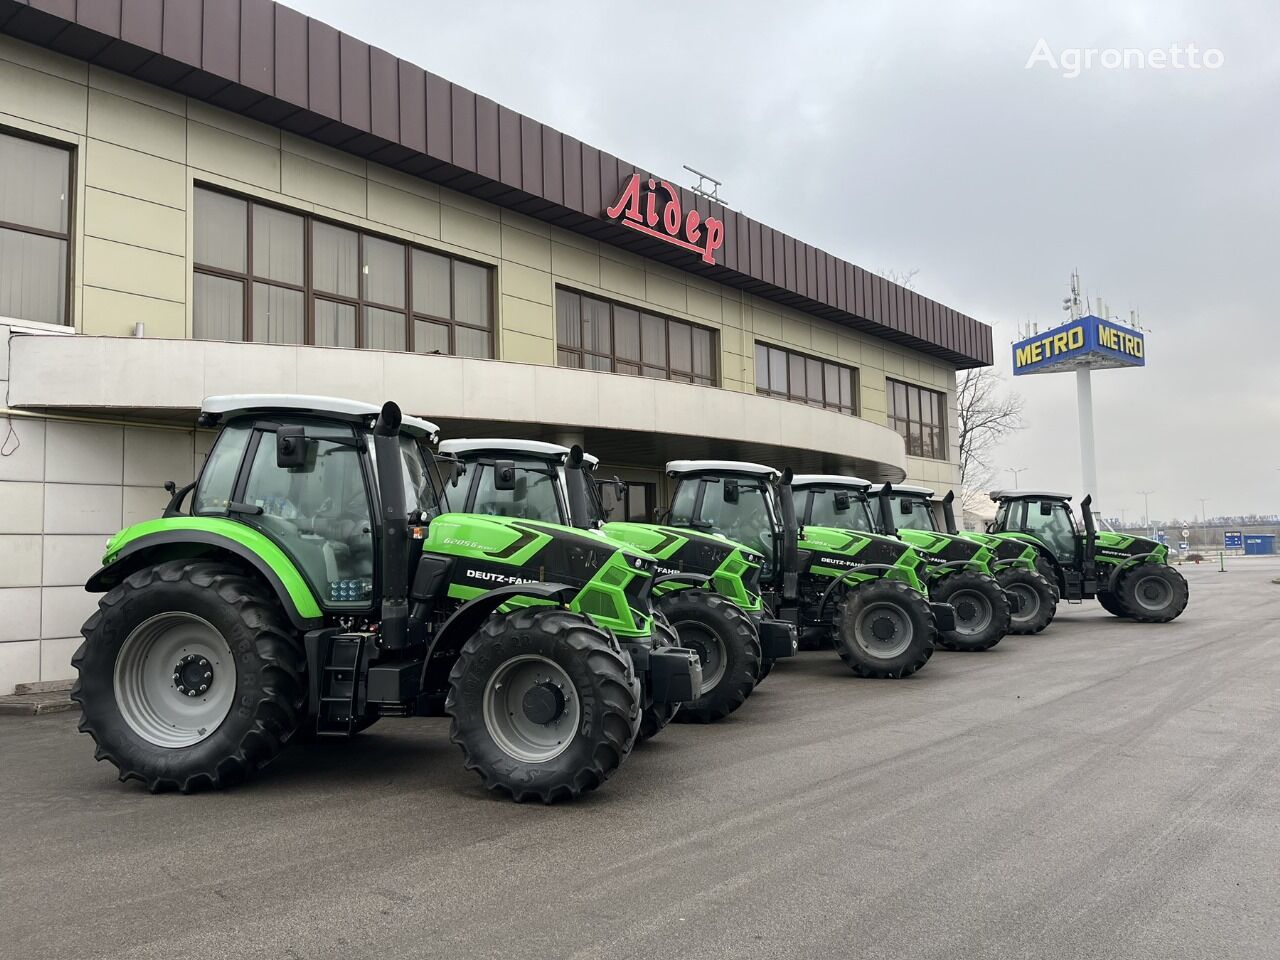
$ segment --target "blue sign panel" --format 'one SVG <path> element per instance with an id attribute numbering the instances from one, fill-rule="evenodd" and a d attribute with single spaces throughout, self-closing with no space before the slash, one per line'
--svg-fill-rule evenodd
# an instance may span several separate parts
<path id="1" fill-rule="evenodd" d="M 1242 531 L 1224 531 L 1224 549 L 1242 549 L 1244 542 Z"/>
<path id="2" fill-rule="evenodd" d="M 1012 344 L 1013 370 L 1015 375 L 1055 372 L 1085 367 L 1096 369 L 1145 365 L 1145 341 L 1142 332 L 1090 315 Z"/>

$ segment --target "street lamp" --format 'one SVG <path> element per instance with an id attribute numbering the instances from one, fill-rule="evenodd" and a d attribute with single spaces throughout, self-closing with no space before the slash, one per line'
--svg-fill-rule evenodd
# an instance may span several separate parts
<path id="1" fill-rule="evenodd" d="M 1027 467 L 1021 467 L 1019 468 L 1007 468 L 1008 470 L 1013 476 L 1014 490 L 1018 489 L 1019 483 L 1018 478 L 1020 473 L 1028 469 Z"/>
<path id="2" fill-rule="evenodd" d="M 1149 534 L 1151 531 L 1151 525 L 1149 517 L 1149 504 L 1148 499 L 1150 494 L 1155 492 L 1147 489 L 1143 491 L 1138 491 L 1139 495 L 1142 495 L 1144 499 L 1144 524 Z"/>
<path id="3" fill-rule="evenodd" d="M 1207 512 L 1206 505 L 1209 498 L 1197 498 L 1201 504 L 1200 528 L 1202 543 L 1208 543 L 1205 532 L 1207 525 Z"/>

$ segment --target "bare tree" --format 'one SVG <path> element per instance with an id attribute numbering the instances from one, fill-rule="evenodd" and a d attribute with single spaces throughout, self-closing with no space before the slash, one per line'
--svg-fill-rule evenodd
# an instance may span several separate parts
<path id="1" fill-rule="evenodd" d="M 958 412 L 961 488 L 968 497 L 989 486 L 996 474 L 991 458 L 995 448 L 1009 433 L 1022 428 L 1022 397 L 1005 389 L 1002 375 L 993 368 L 985 367 L 962 372 L 958 377 L 956 397 Z"/>
<path id="2" fill-rule="evenodd" d="M 909 270 L 901 271 L 896 269 L 892 269 L 880 271 L 880 275 L 885 279 L 891 282 L 908 289 L 914 289 L 914 282 L 920 271 L 917 267 Z"/>

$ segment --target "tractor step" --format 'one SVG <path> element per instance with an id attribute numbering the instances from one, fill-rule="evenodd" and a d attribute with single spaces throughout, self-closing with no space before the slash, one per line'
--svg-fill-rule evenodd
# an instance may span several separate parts
<path id="1" fill-rule="evenodd" d="M 327 647 L 321 651 L 322 661 L 316 716 L 316 732 L 318 736 L 351 736 L 355 731 L 357 722 L 363 714 L 360 709 L 362 664 L 366 649 L 374 635 L 367 633 L 341 633 L 327 637 Z"/>

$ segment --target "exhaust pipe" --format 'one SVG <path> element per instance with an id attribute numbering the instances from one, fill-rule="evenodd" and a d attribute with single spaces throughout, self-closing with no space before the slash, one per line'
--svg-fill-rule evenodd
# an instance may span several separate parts
<path id="1" fill-rule="evenodd" d="M 400 461 L 399 430 L 402 420 L 401 410 L 395 402 L 387 401 L 382 408 L 373 429 L 379 497 L 381 506 L 380 553 L 382 582 L 381 619 L 382 648 L 387 649 L 403 648 L 407 643 L 408 595 L 408 520 L 402 469 Z"/>
<path id="2" fill-rule="evenodd" d="M 584 461 L 584 449 L 575 443 L 570 450 L 565 463 L 566 491 L 571 526 L 588 530 L 594 526 L 590 498 L 585 484 L 591 482 L 582 466 Z"/>
<path id="3" fill-rule="evenodd" d="M 1096 542 L 1096 527 L 1092 511 L 1092 495 L 1088 494 L 1081 502 L 1082 517 L 1086 533 L 1084 561 L 1091 564 L 1095 560 Z"/>
<path id="4" fill-rule="evenodd" d="M 788 466 L 783 471 L 779 487 L 779 502 L 783 525 L 782 538 L 782 597 L 785 602 L 794 603 L 799 600 L 799 551 L 798 547 L 799 529 L 792 486 L 794 471 Z"/>
<path id="5" fill-rule="evenodd" d="M 955 517 L 953 502 L 955 498 L 954 490 L 949 490 L 942 500 L 942 507 L 946 532 L 951 535 L 955 535 L 959 532 Z"/>
<path id="6" fill-rule="evenodd" d="M 877 495 L 881 528 L 881 534 L 888 536 L 897 536 L 897 527 L 893 512 L 891 496 L 893 491 L 891 483 L 886 482 Z"/>

